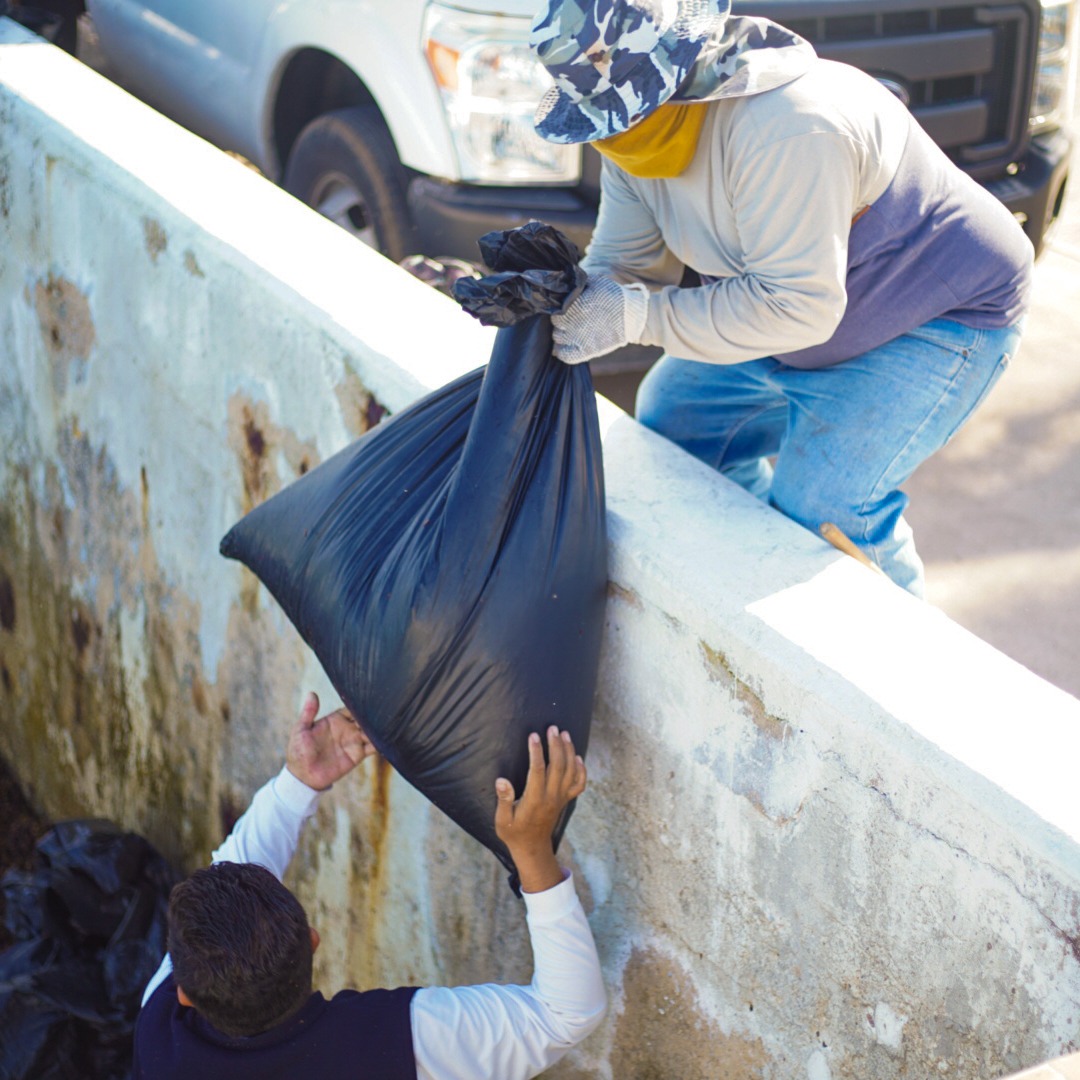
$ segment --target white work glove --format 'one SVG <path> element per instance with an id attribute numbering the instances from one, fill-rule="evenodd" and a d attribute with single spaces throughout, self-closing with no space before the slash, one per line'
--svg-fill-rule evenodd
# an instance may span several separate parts
<path id="1" fill-rule="evenodd" d="M 552 315 L 554 347 L 553 354 L 567 364 L 577 364 L 605 354 L 630 343 L 637 343 L 644 331 L 648 308 L 648 290 L 641 284 L 624 286 L 607 277 L 597 276 L 588 278 L 586 286 L 565 312 Z"/>

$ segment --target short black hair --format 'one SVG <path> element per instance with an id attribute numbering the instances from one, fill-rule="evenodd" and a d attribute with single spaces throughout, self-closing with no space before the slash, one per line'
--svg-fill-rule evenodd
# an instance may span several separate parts
<path id="1" fill-rule="evenodd" d="M 173 977 L 202 1016 L 225 1035 L 252 1036 L 283 1022 L 304 1004 L 312 992 L 312 944 L 306 913 L 296 897 L 269 871 L 259 865 L 221 862 L 195 872 L 171 891 L 168 916 L 168 946 L 173 965 Z"/>

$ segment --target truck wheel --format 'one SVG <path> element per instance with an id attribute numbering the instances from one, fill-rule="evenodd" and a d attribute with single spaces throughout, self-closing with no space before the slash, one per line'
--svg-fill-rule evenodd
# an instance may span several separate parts
<path id="1" fill-rule="evenodd" d="M 406 199 L 406 176 L 387 126 L 375 106 L 358 106 L 328 113 L 315 119 L 302 130 L 287 160 L 283 188 L 397 263 L 410 252 L 412 225 Z"/>

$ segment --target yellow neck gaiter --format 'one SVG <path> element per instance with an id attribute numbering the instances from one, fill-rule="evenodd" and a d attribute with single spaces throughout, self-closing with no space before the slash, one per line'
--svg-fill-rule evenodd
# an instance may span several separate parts
<path id="1" fill-rule="evenodd" d="M 633 176 L 648 179 L 671 178 L 678 176 L 687 168 L 693 158 L 706 113 L 705 103 L 694 102 L 680 104 L 668 103 L 659 107 L 648 117 L 626 131 L 590 144 L 598 151 Z"/>

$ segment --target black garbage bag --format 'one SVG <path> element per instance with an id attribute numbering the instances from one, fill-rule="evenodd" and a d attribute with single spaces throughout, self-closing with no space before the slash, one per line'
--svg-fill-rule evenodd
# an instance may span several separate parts
<path id="1" fill-rule="evenodd" d="M 512 232 L 489 234 L 480 244 L 493 276 L 455 282 L 455 295 L 482 320 L 502 324 L 488 364 L 421 399 L 368 433 L 249 513 L 222 539 L 221 552 L 254 570 L 311 647 L 343 701 L 395 770 L 502 860 L 517 885 L 509 854 L 493 832 L 494 780 L 505 775 L 521 793 L 527 772 L 526 734 L 555 724 L 570 731 L 581 753 L 587 746 L 606 595 L 606 533 L 601 449 L 594 391 L 587 365 L 567 366 L 551 356 L 550 313 L 563 307 L 585 284 L 575 246 L 550 227 L 534 223 Z M 572 808 L 568 808 L 556 831 L 557 844 Z"/>
<path id="2" fill-rule="evenodd" d="M 100 819 L 62 822 L 48 830 L 35 846 L 35 866 L 29 871 L 9 870 L 0 881 L 5 925 L 17 942 L 0 954 L 0 1080 L 124 1080 L 131 1075 L 132 1034 L 143 990 L 166 952 L 166 916 L 169 891 L 176 878 L 147 840 Z"/>

